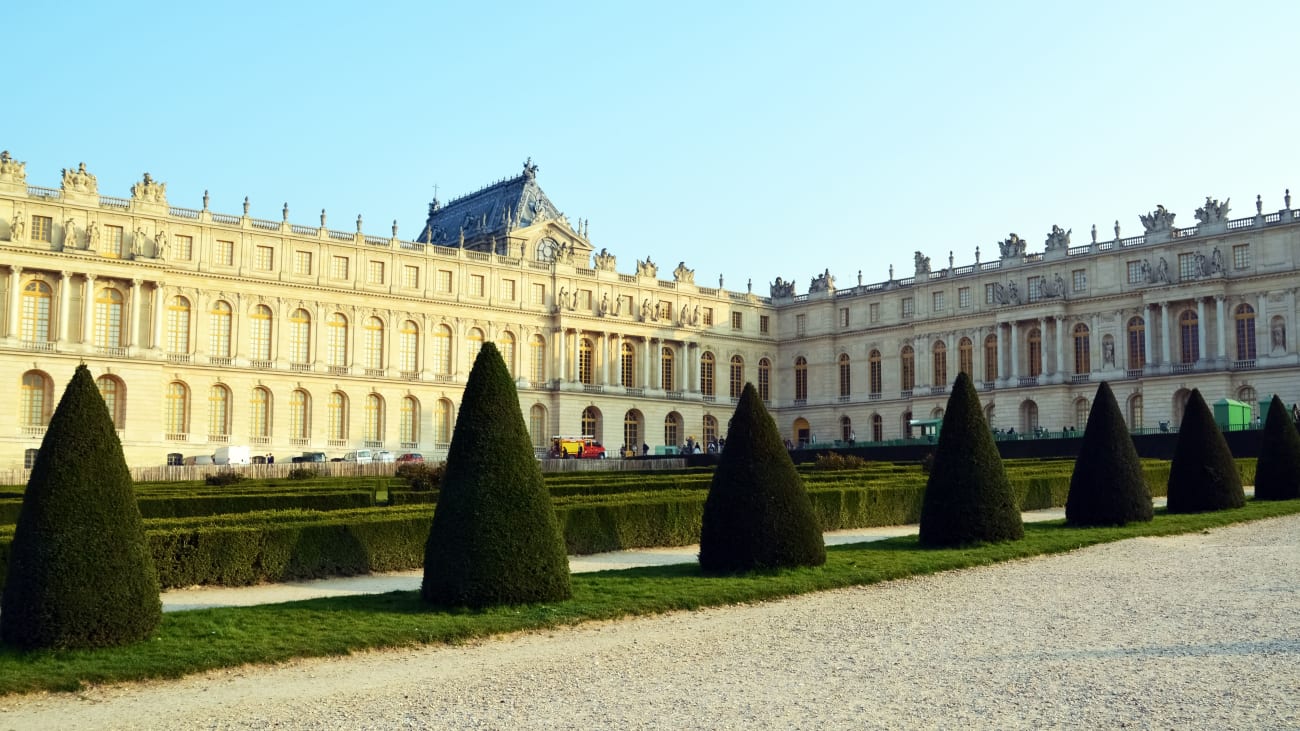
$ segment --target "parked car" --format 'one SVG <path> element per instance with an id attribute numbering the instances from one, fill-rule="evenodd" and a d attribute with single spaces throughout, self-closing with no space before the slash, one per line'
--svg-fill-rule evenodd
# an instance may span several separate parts
<path id="1" fill-rule="evenodd" d="M 223 446 L 216 449 L 212 457 L 212 462 L 221 465 L 246 465 L 252 463 L 250 446 Z"/>
<path id="2" fill-rule="evenodd" d="M 396 458 L 390 451 L 384 450 L 380 450 L 373 453 L 373 462 L 388 463 L 394 463 Z"/>
<path id="3" fill-rule="evenodd" d="M 188 465 L 209 465 L 214 464 L 214 458 L 210 455 L 193 455 L 193 456 L 184 457 L 183 464 Z"/>
<path id="4" fill-rule="evenodd" d="M 417 463 L 424 462 L 424 458 L 422 454 L 418 453 L 405 453 L 397 457 L 396 462 L 401 463 Z"/>
<path id="5" fill-rule="evenodd" d="M 291 462 L 296 463 L 323 463 L 327 461 L 325 453 L 321 452 L 303 452 L 302 454 L 291 458 Z"/>
<path id="6" fill-rule="evenodd" d="M 348 452 L 343 458 L 343 462 L 354 462 L 360 464 L 367 464 L 375 461 L 372 450 L 364 449 L 362 450 L 356 450 Z"/>

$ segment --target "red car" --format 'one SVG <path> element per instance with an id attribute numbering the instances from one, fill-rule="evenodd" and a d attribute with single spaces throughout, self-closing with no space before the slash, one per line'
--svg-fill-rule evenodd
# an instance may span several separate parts
<path id="1" fill-rule="evenodd" d="M 396 458 L 396 462 L 401 463 L 420 463 L 424 462 L 424 458 L 422 454 L 418 453 L 405 453 Z"/>

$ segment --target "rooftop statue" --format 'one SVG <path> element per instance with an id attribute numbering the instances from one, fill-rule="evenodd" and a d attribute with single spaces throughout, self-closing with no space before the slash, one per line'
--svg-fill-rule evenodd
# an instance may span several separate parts
<path id="1" fill-rule="evenodd" d="M 673 272 L 674 280 L 681 283 L 694 284 L 694 270 L 686 268 L 684 261 L 679 263 Z"/>
<path id="2" fill-rule="evenodd" d="M 1046 238 L 1045 249 L 1049 251 L 1060 248 L 1068 248 L 1070 244 L 1070 237 L 1073 229 L 1063 230 L 1057 225 L 1053 225 L 1051 231 Z M 1095 225 L 1093 231 L 1095 241 Z"/>
<path id="3" fill-rule="evenodd" d="M 8 151 L 0 151 L 0 179 L 9 181 L 15 184 L 26 184 L 25 163 L 14 160 Z"/>
<path id="4" fill-rule="evenodd" d="M 62 186 L 64 191 L 74 191 L 89 194 L 98 195 L 97 180 L 95 176 L 87 172 L 85 163 L 81 162 L 76 171 L 64 168 L 62 172 Z"/>
<path id="5" fill-rule="evenodd" d="M 916 251 L 914 255 L 915 273 L 918 277 L 924 274 L 929 274 L 931 271 L 931 265 L 929 256 L 924 256 L 920 251 Z"/>
<path id="6" fill-rule="evenodd" d="M 648 255 L 645 261 L 637 260 L 637 275 L 653 278 L 657 276 L 657 264 L 656 266 Z"/>
<path id="7" fill-rule="evenodd" d="M 1227 215 L 1230 209 L 1229 206 L 1230 199 L 1226 199 L 1222 203 L 1207 196 L 1205 204 L 1203 207 L 1196 209 L 1195 215 L 1198 221 L 1202 224 L 1211 224 L 1223 222 L 1227 220 Z"/>
<path id="8" fill-rule="evenodd" d="M 828 291 L 833 290 L 835 281 L 833 276 L 829 274 L 829 269 L 826 269 L 823 274 L 819 275 L 811 280 L 809 289 L 809 293 Z"/>
<path id="9" fill-rule="evenodd" d="M 149 172 L 144 172 L 142 181 L 133 185 L 131 189 L 132 196 L 134 199 L 156 203 L 166 203 L 166 183 L 161 183 L 154 181 Z"/>
<path id="10" fill-rule="evenodd" d="M 615 255 L 609 254 L 606 248 L 602 248 L 600 252 L 593 255 L 595 265 L 595 269 L 602 271 L 615 271 L 616 259 Z"/>
<path id="11" fill-rule="evenodd" d="M 1024 256 L 1027 248 L 1027 242 L 1020 238 L 1016 233 L 1012 232 L 1007 239 L 999 243 L 1001 258 L 1005 259 Z"/>
<path id="12" fill-rule="evenodd" d="M 787 282 L 778 276 L 773 283 L 770 284 L 770 296 L 774 299 L 789 298 L 794 296 L 794 281 Z"/>
<path id="13" fill-rule="evenodd" d="M 1176 214 L 1168 212 L 1166 208 L 1162 205 L 1157 205 L 1156 210 L 1148 214 L 1138 216 L 1147 233 L 1156 232 L 1169 231 L 1173 227 Z"/>

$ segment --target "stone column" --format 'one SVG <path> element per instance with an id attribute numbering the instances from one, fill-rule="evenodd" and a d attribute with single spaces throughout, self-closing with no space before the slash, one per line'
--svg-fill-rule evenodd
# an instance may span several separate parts
<path id="1" fill-rule="evenodd" d="M 597 351 L 600 358 L 597 369 L 598 377 L 597 383 L 603 386 L 609 385 L 609 339 L 606 333 L 602 332 L 597 335 Z"/>
<path id="2" fill-rule="evenodd" d="M 1090 372 L 1104 369 L 1105 365 L 1103 361 L 1104 352 L 1102 345 L 1103 337 L 1099 331 L 1099 318 L 1095 312 L 1091 317 L 1089 339 L 1089 358 Z M 1114 356 L 1117 360 L 1115 365 L 1118 366 L 1119 348 L 1116 346 Z M 1122 327 L 1123 315 L 1116 315 Z"/>
<path id="3" fill-rule="evenodd" d="M 1007 365 L 1008 338 L 1003 336 L 1003 323 L 998 323 L 995 327 L 995 333 L 997 337 L 996 346 L 997 344 L 996 356 L 998 380 L 1005 384 L 1009 376 L 1009 368 Z"/>
<path id="4" fill-rule="evenodd" d="M 1257 295 L 1257 305 L 1255 322 L 1256 338 L 1256 352 L 1257 358 L 1261 355 L 1268 355 L 1271 351 L 1271 339 L 1266 311 L 1267 299 L 1267 292 L 1262 292 Z"/>
<path id="5" fill-rule="evenodd" d="M 643 388 L 650 389 L 654 387 L 651 379 L 653 358 L 651 353 L 652 349 L 652 338 L 648 337 L 644 337 L 644 350 L 645 354 L 643 370 L 645 375 L 643 382 Z"/>
<path id="6" fill-rule="evenodd" d="M 66 344 L 69 320 L 70 294 L 72 272 L 60 271 L 58 327 L 56 339 L 61 346 Z"/>
<path id="7" fill-rule="evenodd" d="M 96 275 L 87 273 L 84 288 L 83 317 L 81 331 L 81 340 L 83 344 L 89 345 L 93 344 L 94 303 Z"/>
<path id="8" fill-rule="evenodd" d="M 622 338 L 621 334 L 611 334 L 611 348 L 613 352 L 611 365 L 612 381 L 612 385 L 617 385 L 621 386 L 623 381 L 621 352 Z"/>
<path id="9" fill-rule="evenodd" d="M 163 282 L 159 281 L 154 283 L 153 296 L 154 315 L 152 329 L 152 348 L 159 351 L 165 347 L 163 331 L 164 325 L 164 314 L 166 307 Z M 189 353 L 189 342 L 181 344 L 182 353 Z M 193 313 L 193 306 L 190 311 Z"/>
<path id="10" fill-rule="evenodd" d="M 1206 337 L 1207 323 L 1205 315 L 1205 301 L 1204 297 L 1198 297 L 1196 301 L 1197 305 L 1198 326 L 1197 333 L 1198 355 L 1197 363 L 1203 363 L 1207 358 L 1207 341 Z"/>
<path id="11" fill-rule="evenodd" d="M 21 303 L 21 275 L 24 269 L 19 266 L 10 266 L 10 277 L 7 334 L 10 338 L 16 340 L 20 337 L 19 314 Z"/>
<path id="12" fill-rule="evenodd" d="M 131 279 L 131 298 L 129 310 L 128 310 L 130 318 L 128 330 L 128 347 L 136 347 L 139 342 L 139 325 L 140 321 L 142 298 L 141 293 L 142 279 Z"/>
<path id="13" fill-rule="evenodd" d="M 569 344 L 569 351 L 568 356 L 572 371 L 571 381 L 580 382 L 579 363 L 579 345 L 582 338 L 581 330 L 575 329 L 572 340 Z"/>
<path id="14" fill-rule="evenodd" d="M 1168 318 L 1168 301 L 1159 302 L 1161 326 L 1161 361 L 1162 369 L 1166 372 L 1170 372 L 1172 363 L 1170 352 L 1169 325 Z"/>
<path id="15" fill-rule="evenodd" d="M 556 337 L 556 348 L 558 361 L 556 378 L 561 382 L 567 381 L 566 362 L 567 336 L 567 330 L 562 327 L 557 330 Z"/>
<path id="16" fill-rule="evenodd" d="M 1144 366 L 1150 366 L 1155 360 L 1155 354 L 1153 345 L 1155 310 L 1156 305 L 1148 303 L 1145 307 L 1144 311 L 1146 322 L 1144 329 L 1145 351 Z"/>
<path id="17" fill-rule="evenodd" d="M 1017 387 L 1019 379 L 1018 366 L 1017 323 L 1013 321 L 1009 323 L 1009 362 L 1008 385 Z"/>
<path id="18" fill-rule="evenodd" d="M 1226 366 L 1227 362 L 1226 337 L 1226 321 L 1225 304 L 1226 296 L 1221 294 L 1215 296 L 1216 310 L 1216 315 L 1217 359 L 1221 367 Z"/>
<path id="19" fill-rule="evenodd" d="M 1055 332 L 1055 364 L 1053 376 L 1056 381 L 1060 382 L 1064 380 L 1064 375 L 1067 369 L 1064 367 L 1063 342 L 1065 335 L 1063 331 L 1064 325 L 1064 319 L 1061 315 L 1053 316 Z"/>

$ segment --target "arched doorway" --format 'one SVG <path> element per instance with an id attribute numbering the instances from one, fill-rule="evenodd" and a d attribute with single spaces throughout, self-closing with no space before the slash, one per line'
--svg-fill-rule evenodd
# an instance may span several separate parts
<path id="1" fill-rule="evenodd" d="M 623 439 L 627 449 L 632 452 L 640 454 L 648 452 L 648 447 L 643 438 L 644 433 L 643 426 L 643 416 L 639 410 L 633 409 L 625 413 L 623 428 Z"/>
<path id="2" fill-rule="evenodd" d="M 1174 393 L 1172 406 L 1173 412 L 1173 426 L 1180 426 L 1184 417 L 1187 404 L 1190 397 L 1190 391 L 1186 389 L 1180 389 Z"/>
<path id="3" fill-rule="evenodd" d="M 583 410 L 580 420 L 580 433 L 584 436 L 591 436 L 597 442 L 603 442 L 603 427 L 600 410 L 593 406 L 588 406 Z"/>
<path id="4" fill-rule="evenodd" d="M 802 447 L 807 445 L 811 438 L 811 429 L 809 423 L 806 419 L 799 417 L 793 423 L 793 431 L 794 441 L 797 446 Z"/>
<path id="5" fill-rule="evenodd" d="M 685 436 L 682 432 L 682 417 L 678 412 L 672 411 L 665 417 L 664 426 L 664 439 L 663 444 L 668 447 L 678 447 L 684 445 Z"/>
<path id="6" fill-rule="evenodd" d="M 1021 430 L 1023 435 L 1033 435 L 1038 428 L 1039 424 L 1038 418 L 1039 412 L 1037 404 L 1032 400 L 1027 400 L 1022 403 L 1020 408 L 1021 424 Z"/>

